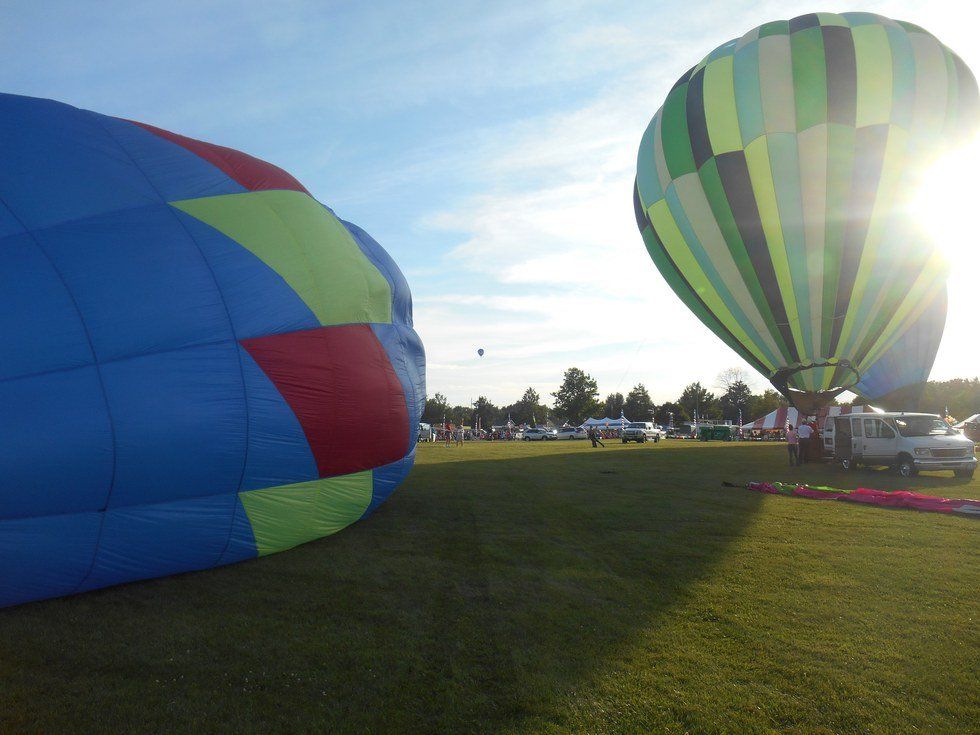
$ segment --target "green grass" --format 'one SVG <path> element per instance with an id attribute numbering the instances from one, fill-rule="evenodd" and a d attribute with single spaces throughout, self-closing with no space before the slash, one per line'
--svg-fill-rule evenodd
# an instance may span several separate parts
<path id="1" fill-rule="evenodd" d="M 249 563 L 0 611 L 0 732 L 468 733 L 974 733 L 980 721 L 980 523 L 973 519 L 775 496 L 719 487 L 722 480 L 799 480 L 850 487 L 913 487 L 947 495 L 980 498 L 980 484 L 938 475 L 905 482 L 882 470 L 844 474 L 830 466 L 787 467 L 784 446 L 666 442 L 592 449 L 584 442 L 423 446 L 411 478 L 371 519 L 321 541 Z"/>

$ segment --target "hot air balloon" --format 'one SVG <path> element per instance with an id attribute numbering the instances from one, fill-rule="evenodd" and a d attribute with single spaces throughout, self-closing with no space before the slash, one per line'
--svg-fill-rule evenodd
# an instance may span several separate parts
<path id="1" fill-rule="evenodd" d="M 480 348 L 477 350 L 478 356 L 482 357 L 484 354 L 484 349 L 482 348 Z"/>
<path id="2" fill-rule="evenodd" d="M 799 408 L 810 413 L 865 380 L 882 356 L 902 359 L 898 352 L 903 337 L 931 309 L 926 324 L 942 332 L 946 265 L 906 208 L 927 165 L 947 146 L 961 141 L 977 127 L 978 97 L 976 79 L 959 57 L 918 26 L 866 13 L 817 13 L 765 24 L 715 49 L 677 81 L 645 132 L 639 149 L 634 199 L 637 222 L 653 261 L 678 296 L 712 331 L 768 379 Z M 935 354 L 932 345 L 912 357 L 928 372 Z"/>
<path id="3" fill-rule="evenodd" d="M 404 478 L 412 464 L 424 386 L 424 354 L 412 324 L 411 292 L 394 262 L 364 230 L 335 216 L 286 171 L 244 153 L 44 99 L 0 95 L 0 343 L 0 606 L 225 564 L 279 551 L 334 532 L 371 513 Z"/>

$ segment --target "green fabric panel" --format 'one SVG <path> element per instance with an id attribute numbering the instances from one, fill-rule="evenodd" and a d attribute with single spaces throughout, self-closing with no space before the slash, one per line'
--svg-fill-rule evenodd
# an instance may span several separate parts
<path id="1" fill-rule="evenodd" d="M 821 357 L 830 357 L 829 350 L 834 320 L 845 228 L 847 221 L 847 206 L 854 164 L 855 140 L 855 129 L 849 126 L 833 124 L 828 126 L 828 137 L 825 206 L 825 240 L 823 283 L 821 345 L 825 346 Z"/>
<path id="2" fill-rule="evenodd" d="M 686 173 L 695 171 L 695 165 L 687 128 L 686 99 L 688 83 L 677 86 L 669 93 L 662 109 L 662 141 L 664 148 L 664 153 L 670 177 L 675 179 Z"/>
<path id="3" fill-rule="evenodd" d="M 791 37 L 792 67 L 796 109 L 796 130 L 802 131 L 827 121 L 827 85 L 823 38 L 821 29 L 818 25 L 795 33 Z"/>
<path id="4" fill-rule="evenodd" d="M 897 26 L 889 26 L 885 28 L 891 52 L 892 62 L 892 106 L 890 119 L 892 124 L 907 128 L 911 125 L 915 94 L 915 62 L 912 47 L 906 32 Z"/>
<path id="5" fill-rule="evenodd" d="M 654 157 L 659 185 L 659 189 L 662 193 L 669 184 L 671 180 L 670 174 L 667 166 L 665 153 L 663 145 L 663 108 L 656 113 L 656 124 L 653 141 L 654 145 Z M 648 208 L 655 200 L 652 198 L 647 204 Z"/>
<path id="6" fill-rule="evenodd" d="M 781 35 L 789 35 L 789 24 L 788 19 L 766 23 L 759 27 L 758 33 L 760 38 Z"/>
<path id="7" fill-rule="evenodd" d="M 736 322 L 741 326 L 754 346 L 753 351 L 769 365 L 776 365 L 778 349 L 770 336 L 769 331 L 750 294 L 718 226 L 704 193 L 699 176 L 695 174 L 688 174 L 675 181 L 667 195 L 667 200 L 673 215 L 693 254 L 727 306 Z"/>
<path id="8" fill-rule="evenodd" d="M 734 53 L 737 42 L 737 40 L 731 40 L 713 50 L 706 58 L 706 65 L 710 65 L 713 61 L 726 56 L 730 56 Z"/>
<path id="9" fill-rule="evenodd" d="M 738 39 L 735 49 L 736 53 L 744 47 L 758 41 L 759 37 L 759 27 L 751 30 Z"/>
<path id="10" fill-rule="evenodd" d="M 737 322 L 694 256 L 672 214 L 665 199 L 653 205 L 648 211 L 651 223 L 670 258 L 712 314 L 746 349 L 750 349 L 751 341 Z"/>
<path id="11" fill-rule="evenodd" d="M 743 147 L 747 146 L 765 132 L 759 73 L 759 47 L 757 42 L 752 42 L 741 48 L 734 56 L 733 72 L 736 106 Z"/>
<path id="12" fill-rule="evenodd" d="M 888 326 L 860 365 L 859 371 L 871 365 L 889 349 L 915 321 L 945 287 L 948 272 L 947 264 L 940 254 L 934 252 L 927 265 L 908 291 L 908 298 L 904 299 L 899 308 L 894 314 Z"/>
<path id="13" fill-rule="evenodd" d="M 663 198 L 663 192 L 657 172 L 655 137 L 659 115 L 659 111 L 651 121 L 642 137 L 638 152 L 637 169 L 637 186 L 641 196 L 641 203 L 645 209 L 655 201 Z"/>
<path id="14" fill-rule="evenodd" d="M 866 356 L 874 344 L 880 339 L 891 319 L 906 298 L 909 279 L 922 271 L 928 260 L 928 249 L 908 247 L 908 232 L 915 232 L 915 223 L 908 214 L 892 209 L 886 222 L 882 223 L 883 233 L 876 258 L 881 265 L 873 269 L 874 279 L 865 292 L 865 300 L 874 299 L 864 318 L 858 317 L 861 327 L 856 336 L 852 359 L 859 361 Z"/>
<path id="15" fill-rule="evenodd" d="M 641 233 L 650 257 L 671 288 L 694 315 L 727 345 L 761 373 L 769 377 L 775 369 L 761 363 L 736 340 L 724 328 L 697 297 L 669 259 L 663 246 L 658 239 L 652 228 L 648 226 Z"/>
<path id="16" fill-rule="evenodd" d="M 371 470 L 354 474 L 271 488 L 243 492 L 239 494 L 252 528 L 260 556 L 274 553 L 335 533 L 359 519 L 371 503 L 373 483 Z"/>
<path id="17" fill-rule="evenodd" d="M 809 342 L 808 334 L 811 322 L 809 310 L 809 277 L 807 271 L 805 238 L 797 143 L 797 135 L 788 133 L 768 135 L 769 162 L 775 190 L 787 260 L 792 280 L 796 306 L 799 317 L 799 326 L 804 342 Z M 806 353 L 805 344 L 798 344 L 798 353 Z"/>
<path id="18" fill-rule="evenodd" d="M 932 36 L 926 30 L 919 26 L 915 24 L 909 22 L 898 20 L 897 23 L 909 33 L 924 34 L 922 35 Z"/>
<path id="19" fill-rule="evenodd" d="M 889 122 L 892 108 L 892 60 L 891 49 L 885 29 L 880 25 L 865 25 L 857 27 L 852 30 L 855 52 L 857 84 L 856 91 L 856 127 L 862 127 Z"/>
<path id="20" fill-rule="evenodd" d="M 823 353 L 822 336 L 823 294 L 825 269 L 824 260 L 826 249 L 825 239 L 828 141 L 828 124 L 820 124 L 802 132 L 798 136 L 801 195 L 807 272 L 808 276 L 810 325 L 803 331 L 807 334 L 806 349 L 801 352 L 801 359 L 804 352 L 810 360 L 814 360 Z"/>
<path id="21" fill-rule="evenodd" d="M 704 76 L 704 103 L 705 117 L 712 150 L 715 155 L 741 149 L 742 142 L 735 102 L 733 72 L 733 56 L 727 55 L 708 64 Z"/>
<path id="22" fill-rule="evenodd" d="M 795 108 L 790 39 L 788 35 L 774 35 L 761 38 L 759 42 L 759 63 L 760 85 L 765 128 L 768 133 L 796 133 Z"/>
<path id="23" fill-rule="evenodd" d="M 928 139 L 941 133 L 945 117 L 947 92 L 946 65 L 945 54 L 941 45 L 931 36 L 919 32 L 909 35 L 915 61 L 915 94 L 911 127 L 914 134 Z"/>
<path id="24" fill-rule="evenodd" d="M 880 26 L 886 19 L 882 16 L 871 13 L 863 12 L 846 12 L 841 15 L 847 19 L 849 25 L 853 28 L 868 25 L 876 25 Z"/>
<path id="25" fill-rule="evenodd" d="M 389 323 L 391 319 L 391 295 L 389 283 L 364 254 L 341 222 L 325 208 L 305 193 L 288 190 L 261 191 L 201 198 L 172 202 L 173 206 L 217 229 L 246 248 L 277 272 L 306 303 L 323 325 L 372 322 Z"/>
<path id="26" fill-rule="evenodd" d="M 769 251 L 774 270 L 795 341 L 799 347 L 803 342 L 798 311 L 786 252 L 775 189 L 770 165 L 767 138 L 763 136 L 758 138 L 745 149 L 746 162 Z"/>
<path id="27" fill-rule="evenodd" d="M 775 324 L 773 315 L 736 224 L 718 171 L 716 161 L 712 157 L 698 172 L 705 195 L 734 260 L 758 310 L 764 320 L 769 332 L 778 348 L 784 364 L 788 364 L 790 353 Z"/>
<path id="28" fill-rule="evenodd" d="M 866 329 L 874 316 L 871 312 L 878 291 L 887 279 L 889 270 L 895 265 L 879 255 L 880 246 L 891 217 L 896 195 L 903 181 L 904 168 L 907 160 L 906 153 L 909 135 L 901 128 L 890 126 L 873 207 L 868 220 L 868 227 L 861 259 L 858 268 L 837 352 L 839 356 L 847 358 L 853 356 L 862 331 Z"/>
<path id="29" fill-rule="evenodd" d="M 838 14 L 825 12 L 816 13 L 821 26 L 832 26 L 849 27 L 849 24 L 845 18 Z"/>
<path id="30" fill-rule="evenodd" d="M 907 291 L 907 298 L 903 299 L 898 309 L 893 315 L 886 329 L 861 363 L 863 367 L 871 366 L 907 330 L 944 288 L 948 272 L 947 263 L 941 254 L 933 252 L 928 262 L 915 281 Z"/>

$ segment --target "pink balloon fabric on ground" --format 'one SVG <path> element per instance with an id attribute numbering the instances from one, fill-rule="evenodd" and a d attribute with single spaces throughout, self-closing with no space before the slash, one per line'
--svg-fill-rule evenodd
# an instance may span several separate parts
<path id="1" fill-rule="evenodd" d="M 954 499 L 918 493 L 913 491 L 889 491 L 861 488 L 851 491 L 825 487 L 815 487 L 801 484 L 795 485 L 786 483 L 750 482 L 745 488 L 758 492 L 770 494 L 778 494 L 822 500 L 836 500 L 867 504 L 883 507 L 909 508 L 923 511 L 960 514 L 980 517 L 980 500 L 966 499 Z"/>

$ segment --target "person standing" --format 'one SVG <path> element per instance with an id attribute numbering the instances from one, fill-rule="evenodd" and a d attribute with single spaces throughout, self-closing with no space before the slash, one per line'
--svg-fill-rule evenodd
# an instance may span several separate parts
<path id="1" fill-rule="evenodd" d="M 598 445 L 605 446 L 603 442 L 599 438 L 598 434 L 594 427 L 590 427 L 588 435 L 592 443 L 593 448 L 596 448 Z"/>
<path id="2" fill-rule="evenodd" d="M 798 463 L 801 464 L 809 462 L 810 447 L 813 430 L 809 423 L 803 422 L 798 427 L 797 431 L 799 442 L 799 447 L 798 452 L 799 456 Z"/>
<path id="3" fill-rule="evenodd" d="M 445 423 L 444 426 L 445 446 L 450 448 L 452 439 L 453 427 L 451 423 Z"/>
<path id="4" fill-rule="evenodd" d="M 790 466 L 795 466 L 799 465 L 799 438 L 797 432 L 792 425 L 789 425 L 786 434 L 787 445 L 789 457 Z"/>

